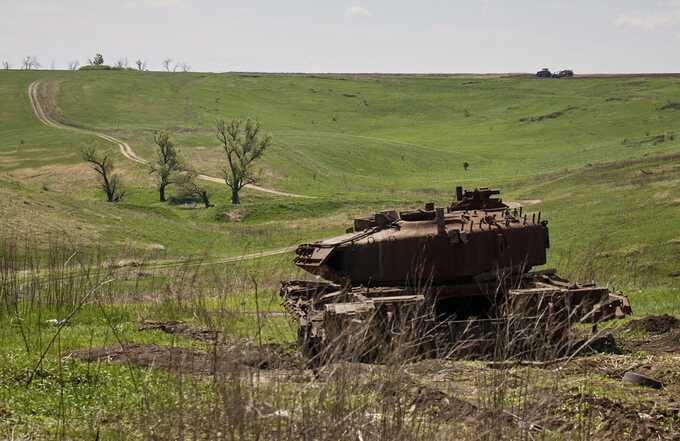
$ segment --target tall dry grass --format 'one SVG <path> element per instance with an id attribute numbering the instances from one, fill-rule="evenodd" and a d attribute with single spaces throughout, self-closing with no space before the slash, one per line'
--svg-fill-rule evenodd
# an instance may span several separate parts
<path id="1" fill-rule="evenodd" d="M 60 320 L 75 319 L 82 305 L 97 303 L 110 331 L 124 350 L 129 342 L 119 332 L 113 309 L 126 301 L 140 306 L 139 318 L 193 318 L 194 325 L 223 336 L 213 341 L 195 343 L 210 355 L 211 373 L 197 375 L 193 369 L 168 371 L 169 382 L 161 390 L 145 387 L 146 369 L 127 363 L 142 399 L 136 413 L 127 417 L 133 430 L 129 438 L 201 440 L 485 440 L 590 439 L 589 416 L 563 429 L 554 424 L 557 391 L 561 385 L 559 370 L 548 375 L 520 364 L 525 360 L 552 360 L 563 354 L 564 348 L 546 332 L 547 321 L 530 320 L 513 310 L 505 311 L 509 319 L 491 323 L 480 336 L 478 329 L 467 328 L 468 336 L 477 337 L 487 363 L 476 362 L 468 380 L 475 388 L 467 394 L 432 392 L 443 386 L 430 380 L 460 362 L 446 361 L 433 365 L 423 377 L 413 371 L 428 357 L 442 357 L 453 361 L 480 358 L 466 341 L 451 342 L 451 327 L 444 324 L 432 325 L 432 304 L 396 311 L 380 310 L 351 326 L 339 326 L 337 334 L 321 355 L 322 362 L 312 369 L 288 364 L 267 370 L 244 363 L 241 358 L 264 346 L 263 336 L 291 335 L 291 324 L 272 312 L 271 304 L 276 299 L 271 276 L 285 278 L 285 274 L 269 274 L 258 280 L 252 267 L 233 265 L 227 269 L 192 259 L 163 272 L 157 283 L 135 276 L 147 271 L 144 261 L 120 266 L 123 257 L 83 256 L 68 247 L 52 246 L 47 253 L 16 244 L 4 244 L 0 256 L 0 282 L 1 319 L 19 322 L 18 331 L 25 334 L 26 349 L 44 358 L 59 332 L 69 332 L 60 326 L 52 330 L 52 339 L 38 341 L 34 336 L 41 334 L 33 327 L 55 313 Z M 254 312 L 255 316 L 243 326 L 234 324 Z M 69 415 L 66 400 L 60 415 Z M 35 315 L 37 320 L 24 320 Z"/>

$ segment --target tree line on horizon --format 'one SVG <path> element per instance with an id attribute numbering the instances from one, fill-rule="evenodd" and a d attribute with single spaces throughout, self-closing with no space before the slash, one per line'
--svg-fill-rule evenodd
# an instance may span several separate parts
<path id="1" fill-rule="evenodd" d="M 149 71 L 148 62 L 142 58 L 136 59 L 132 64 L 127 57 L 120 58 L 112 65 L 106 65 L 102 54 L 98 53 L 93 58 L 89 58 L 87 64 L 83 65 L 77 60 L 71 60 L 66 65 L 67 70 L 73 71 L 82 70 L 124 70 Z M 2 60 L 2 70 L 38 70 L 43 66 L 36 56 L 31 55 L 23 58 L 16 69 L 8 60 Z M 187 62 L 174 60 L 171 58 L 164 58 L 161 63 L 163 71 L 170 72 L 191 72 L 191 67 Z M 50 70 L 57 70 L 54 61 L 50 65 Z"/>

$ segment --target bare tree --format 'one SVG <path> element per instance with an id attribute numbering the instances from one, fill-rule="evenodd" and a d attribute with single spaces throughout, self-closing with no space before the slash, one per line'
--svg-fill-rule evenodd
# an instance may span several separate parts
<path id="1" fill-rule="evenodd" d="M 119 68 L 120 69 L 126 69 L 128 66 L 128 58 L 126 57 L 118 60 L 117 61 L 115 65 L 115 67 Z"/>
<path id="2" fill-rule="evenodd" d="M 185 62 L 180 62 L 182 63 L 178 63 L 175 67 L 175 70 L 179 69 L 183 72 L 190 72 L 191 68 L 189 64 Z"/>
<path id="3" fill-rule="evenodd" d="M 135 63 L 139 71 L 142 71 L 146 70 L 147 65 L 146 61 L 139 59 L 135 61 Z"/>
<path id="4" fill-rule="evenodd" d="M 80 65 L 79 62 L 80 61 L 75 60 L 74 61 L 70 61 L 68 64 L 68 69 L 72 71 L 74 71 L 78 69 Z"/>
<path id="5" fill-rule="evenodd" d="M 217 138 L 222 144 L 227 158 L 227 163 L 223 170 L 226 184 L 231 190 L 231 200 L 233 205 L 240 204 L 239 192 L 244 186 L 254 183 L 255 179 L 252 169 L 252 163 L 260 157 L 271 143 L 271 137 L 268 135 L 260 136 L 260 123 L 248 119 L 245 123 L 240 120 L 233 120 L 227 125 L 224 120 L 218 120 L 216 124 Z"/>
<path id="6" fill-rule="evenodd" d="M 23 59 L 23 68 L 24 70 L 28 70 L 37 69 L 41 67 L 41 65 L 35 56 L 28 56 Z"/>
<path id="7" fill-rule="evenodd" d="M 84 161 L 88 162 L 93 170 L 99 174 L 101 188 L 106 194 L 108 202 L 119 202 L 124 196 L 126 192 L 122 189 L 122 185 L 118 175 L 114 174 L 114 165 L 109 152 L 98 153 L 94 147 L 89 147 L 82 150 L 82 157 Z"/>
<path id="8" fill-rule="evenodd" d="M 150 163 L 150 174 L 155 174 L 157 178 L 160 201 L 165 203 L 166 199 L 165 192 L 167 186 L 172 184 L 183 183 L 186 179 L 184 165 L 178 151 L 172 142 L 168 133 L 164 131 L 162 131 L 154 135 L 154 141 L 158 147 L 157 152 L 157 159 Z"/>
<path id="9" fill-rule="evenodd" d="M 169 58 L 162 60 L 162 64 L 166 71 L 169 72 L 171 71 L 170 65 L 171 66 L 173 60 Z"/>
<path id="10" fill-rule="evenodd" d="M 10 70 L 11 66 L 9 62 L 7 61 L 3 61 L 2 64 L 4 70 Z"/>

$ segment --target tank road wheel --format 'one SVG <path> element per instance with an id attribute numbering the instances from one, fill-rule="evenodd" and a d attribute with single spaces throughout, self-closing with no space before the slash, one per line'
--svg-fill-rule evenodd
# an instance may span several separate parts
<path id="1" fill-rule="evenodd" d="M 307 365 L 314 365 L 318 364 L 318 358 L 320 350 L 320 338 L 312 336 L 312 330 L 311 325 L 307 325 L 303 326 L 298 326 L 297 339 L 298 348 L 303 357 Z"/>

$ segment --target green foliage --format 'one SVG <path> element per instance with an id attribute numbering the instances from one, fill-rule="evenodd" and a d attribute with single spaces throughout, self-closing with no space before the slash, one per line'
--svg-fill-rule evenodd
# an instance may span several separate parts
<path id="1" fill-rule="evenodd" d="M 241 189 L 247 185 L 254 184 L 256 180 L 252 168 L 252 163 L 263 155 L 264 151 L 271 145 L 271 137 L 267 135 L 260 135 L 260 123 L 249 119 L 244 122 L 240 120 L 233 120 L 227 125 L 223 119 L 216 122 L 217 138 L 221 143 L 226 156 L 227 162 L 223 169 L 226 184 L 232 191 L 232 204 L 236 205 L 240 203 L 239 194 Z"/>
<path id="2" fill-rule="evenodd" d="M 166 202 L 165 190 L 168 185 L 182 183 L 192 179 L 190 176 L 184 173 L 186 168 L 184 162 L 180 156 L 179 152 L 170 138 L 170 136 L 165 130 L 154 134 L 154 141 L 157 146 L 156 159 L 150 163 L 150 173 L 156 176 L 160 197 L 160 202 Z"/>
<path id="3" fill-rule="evenodd" d="M 93 57 L 93 58 L 89 60 L 90 65 L 96 66 L 100 66 L 104 65 L 104 59 L 102 54 L 98 53 Z"/>
<path id="4" fill-rule="evenodd" d="M 110 70 L 114 70 L 116 69 L 108 65 L 85 65 L 78 68 L 79 71 L 100 71 L 105 70 L 103 71 Z"/>

